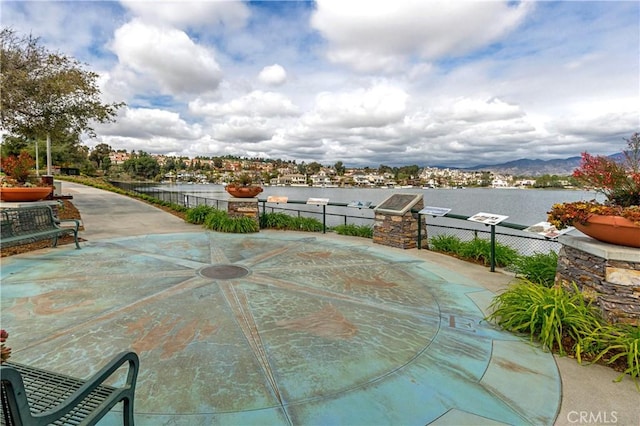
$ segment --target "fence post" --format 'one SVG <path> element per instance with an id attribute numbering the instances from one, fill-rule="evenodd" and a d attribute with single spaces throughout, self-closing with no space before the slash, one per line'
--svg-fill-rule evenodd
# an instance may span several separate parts
<path id="1" fill-rule="evenodd" d="M 495 272 L 495 263 L 496 265 L 495 258 L 495 243 L 496 245 L 495 238 L 495 225 L 491 225 L 491 233 L 490 254 L 490 270 L 491 272 Z"/>
<path id="2" fill-rule="evenodd" d="M 421 250 L 421 241 L 422 243 L 421 233 L 422 225 L 421 227 L 422 221 L 422 216 L 419 212 L 418 214 L 418 222 L 417 239 L 418 237 L 417 245 L 417 249 L 420 250 Z"/>
<path id="3" fill-rule="evenodd" d="M 323 212 L 323 234 L 327 233 L 326 232 L 326 205 L 323 204 L 322 206 Z"/>

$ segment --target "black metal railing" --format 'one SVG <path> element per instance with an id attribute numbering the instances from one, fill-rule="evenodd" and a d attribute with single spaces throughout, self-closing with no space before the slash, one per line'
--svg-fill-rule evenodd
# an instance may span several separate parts
<path id="1" fill-rule="evenodd" d="M 433 217 L 421 214 L 416 210 L 411 211 L 418 219 L 418 249 L 422 249 L 424 231 L 429 239 L 439 235 L 456 235 L 462 242 L 480 238 L 491 242 L 491 254 L 490 265 L 491 271 L 495 271 L 495 248 L 497 243 L 505 245 L 524 255 L 539 253 L 558 252 L 562 245 L 556 241 L 524 231 L 525 225 L 503 222 L 496 225 L 486 225 L 468 221 L 469 216 L 448 213 L 441 217 Z M 374 205 L 359 207 L 352 207 L 346 203 L 329 202 L 325 204 L 310 204 L 306 201 L 288 200 L 284 203 L 270 202 L 266 199 L 258 198 L 261 213 L 274 212 L 281 212 L 291 215 L 319 218 L 323 224 L 323 233 L 332 227 L 341 224 L 368 225 L 373 226 L 375 219 Z M 204 197 L 180 191 L 166 191 L 154 184 L 123 182 L 110 182 L 115 186 L 125 190 L 146 195 L 162 201 L 176 204 L 189 208 L 205 205 L 227 210 L 228 199 Z"/>

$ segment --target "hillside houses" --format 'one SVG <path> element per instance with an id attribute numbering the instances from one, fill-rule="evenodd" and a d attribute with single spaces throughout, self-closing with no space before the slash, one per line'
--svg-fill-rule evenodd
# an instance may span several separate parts
<path id="1" fill-rule="evenodd" d="M 306 165 L 293 162 L 273 161 L 256 159 L 226 158 L 211 158 L 201 157 L 191 158 L 166 155 L 152 155 L 163 170 L 160 179 L 169 182 L 226 183 L 233 181 L 239 174 L 248 174 L 265 185 L 280 186 L 356 187 L 397 187 L 420 186 L 428 188 L 451 188 L 473 186 L 480 186 L 498 188 L 529 187 L 534 186 L 536 182 L 530 179 L 515 180 L 509 175 L 496 174 L 486 171 L 470 171 L 448 168 L 426 167 L 421 169 L 418 176 L 402 176 L 385 171 L 381 173 L 377 170 L 368 168 L 360 169 L 354 168 L 341 170 L 341 175 L 332 167 L 315 165 L 314 170 L 320 169 L 315 173 L 303 173 Z M 114 152 L 109 155 L 112 165 L 121 165 L 136 154 L 120 151 Z"/>
<path id="2" fill-rule="evenodd" d="M 270 179 L 270 184 L 274 186 L 308 186 L 307 180 L 307 176 L 299 173 L 289 174 L 279 175 L 278 177 Z"/>

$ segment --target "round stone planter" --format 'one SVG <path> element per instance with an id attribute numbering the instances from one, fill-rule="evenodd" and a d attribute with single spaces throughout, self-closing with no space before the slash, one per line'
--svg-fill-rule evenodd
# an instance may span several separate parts
<path id="1" fill-rule="evenodd" d="M 586 225 L 575 222 L 573 226 L 581 232 L 597 240 L 608 243 L 623 246 L 636 247 L 640 248 L 640 227 L 633 222 L 621 216 L 611 216 L 593 215 L 588 220 Z"/>
<path id="2" fill-rule="evenodd" d="M 50 187 L 2 187 L 0 190 L 0 197 L 2 201 L 9 202 L 25 202 L 41 200 L 47 198 L 54 188 Z"/>
<path id="3" fill-rule="evenodd" d="M 256 196 L 263 191 L 263 188 L 258 186 L 238 186 L 232 184 L 225 186 L 225 190 L 232 196 L 238 198 L 251 198 Z"/>

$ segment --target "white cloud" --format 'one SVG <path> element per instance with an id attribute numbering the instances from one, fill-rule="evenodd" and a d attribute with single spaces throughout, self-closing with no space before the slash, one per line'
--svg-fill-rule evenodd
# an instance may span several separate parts
<path id="1" fill-rule="evenodd" d="M 212 130 L 212 135 L 215 139 L 241 143 L 254 143 L 271 139 L 275 131 L 268 121 L 264 119 L 252 117 L 233 117 L 220 124 L 215 126 Z"/>
<path id="2" fill-rule="evenodd" d="M 144 151 L 148 153 L 166 154 L 173 153 L 183 154 L 189 145 L 204 137 L 200 125 L 188 123 L 176 113 L 158 109 L 140 108 L 124 108 L 121 112 L 116 124 L 99 124 L 95 126 L 99 137 L 94 140 L 84 141 L 90 146 L 94 146 L 99 143 L 107 143 L 115 149 L 122 148 L 129 150 Z"/>
<path id="3" fill-rule="evenodd" d="M 222 77 L 222 73 L 212 51 L 194 43 L 185 32 L 167 27 L 157 27 L 146 24 L 138 20 L 134 20 L 117 29 L 111 47 L 113 51 L 118 57 L 120 70 L 119 75 L 126 75 L 131 70 L 136 79 L 146 81 L 146 87 L 157 86 L 162 93 L 177 95 L 215 91 L 220 83 Z"/>
<path id="4" fill-rule="evenodd" d="M 629 129 L 636 129 L 640 128 L 640 113 L 637 108 L 623 110 L 615 108 L 604 112 L 601 108 L 595 108 L 592 110 L 583 112 L 583 113 L 557 119 L 549 122 L 549 126 L 554 132 L 579 138 L 584 141 L 590 144 L 589 149 L 599 151 L 603 148 L 597 148 L 596 145 L 601 145 L 602 138 L 607 138 L 617 134 L 621 143 L 623 138 L 630 136 Z M 611 151 L 601 153 L 609 154 L 613 153 L 613 148 L 609 148 Z"/>
<path id="5" fill-rule="evenodd" d="M 101 35 L 108 34 L 111 29 L 111 21 L 104 18 L 114 12 L 111 2 L 94 2 L 90 8 L 83 8 L 80 14 L 76 2 L 49 2 L 45 1 L 30 3 L 22 2 L 2 1 L 1 19 L 2 27 L 9 27 L 21 35 L 31 35 L 40 39 L 50 48 L 66 55 L 70 55 L 83 62 L 90 62 L 93 69 L 102 68 L 103 60 L 101 56 L 102 44 Z M 86 48 L 91 45 L 91 49 Z"/>
<path id="6" fill-rule="evenodd" d="M 486 101 L 477 99 L 463 98 L 455 101 L 455 103 L 447 108 L 437 108 L 436 113 L 440 115 L 443 119 L 473 123 L 489 122 L 503 120 L 508 120 L 522 117 L 524 114 L 518 105 L 510 105 L 499 99 L 495 98 Z"/>
<path id="7" fill-rule="evenodd" d="M 311 127 L 330 127 L 347 128 L 370 127 L 380 127 L 400 121 L 406 112 L 406 107 L 408 95 L 403 89 L 385 84 L 380 84 L 367 89 L 360 89 L 350 92 L 333 93 L 325 92 L 317 95 L 314 109 L 302 119 Z"/>
<path id="8" fill-rule="evenodd" d="M 272 92 L 265 92 L 257 90 L 225 103 L 207 103 L 201 99 L 197 99 L 189 104 L 190 112 L 200 115 L 212 117 L 236 116 L 240 115 L 245 116 L 258 116 L 273 117 L 294 115 L 298 114 L 296 106 L 285 96 L 281 94 Z"/>
<path id="9" fill-rule="evenodd" d="M 412 55 L 431 60 L 446 56 L 458 56 L 484 46 L 504 36 L 517 27 L 531 8 L 531 3 L 523 2 L 515 6 L 506 1 L 476 2 L 464 1 L 408 0 L 389 1 L 385 0 L 317 0 L 317 9 L 310 23 L 329 41 L 328 56 L 331 61 L 346 64 L 360 71 L 386 70 L 391 71 L 399 69 Z"/>
<path id="10" fill-rule="evenodd" d="M 287 74 L 285 70 L 282 66 L 278 64 L 273 65 L 264 67 L 258 75 L 258 79 L 263 83 L 268 85 L 277 86 L 281 85 L 285 83 L 287 78 Z"/>
<path id="11" fill-rule="evenodd" d="M 202 117 L 207 124 L 207 132 L 216 140 L 225 142 L 235 148 L 234 154 L 241 152 L 249 152 L 256 143 L 269 141 L 287 121 L 299 115 L 298 108 L 284 95 L 277 93 L 257 90 L 226 102 L 207 102 L 202 99 L 197 99 L 189 104 L 189 110 L 192 114 Z"/>
<path id="12" fill-rule="evenodd" d="M 249 16 L 249 11 L 245 3 L 234 1 L 195 1 L 189 2 L 123 0 L 119 1 L 135 15 L 140 17 L 147 22 L 162 25 L 168 24 L 179 28 L 196 27 L 228 27 L 235 30 L 242 28 L 246 23 Z"/>
<path id="13" fill-rule="evenodd" d="M 125 108 L 120 114 L 117 121 L 117 126 L 110 124 L 100 124 L 101 134 L 120 135 L 135 138 L 148 138 L 161 137 L 181 139 L 194 139 L 199 137 L 201 133 L 199 125 L 192 125 L 187 122 L 177 113 L 159 109 L 139 108 Z"/>

